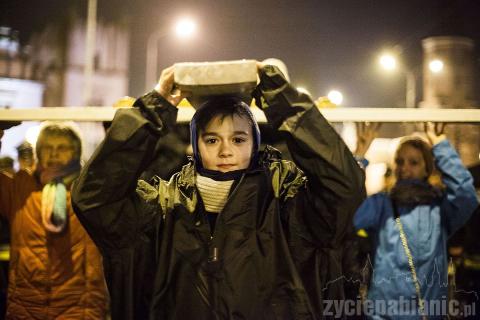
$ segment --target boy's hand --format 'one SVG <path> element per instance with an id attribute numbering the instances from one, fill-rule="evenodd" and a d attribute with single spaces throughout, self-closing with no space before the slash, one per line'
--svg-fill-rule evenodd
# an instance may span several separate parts
<path id="1" fill-rule="evenodd" d="M 381 127 L 381 123 L 377 122 L 371 123 L 364 122 L 362 123 L 356 123 L 357 141 L 357 145 L 356 149 L 354 153 L 357 156 L 364 157 L 372 142 L 378 135 L 378 131 Z"/>
<path id="2" fill-rule="evenodd" d="M 170 66 L 162 71 L 160 78 L 157 85 L 156 84 L 155 90 L 162 96 L 170 103 L 175 106 L 179 104 L 182 99 L 186 97 L 186 94 L 182 93 L 179 89 L 174 86 L 174 66 Z"/>
<path id="3" fill-rule="evenodd" d="M 265 64 L 261 62 L 257 61 L 256 60 L 257 72 L 259 72 L 265 65 Z"/>
<path id="4" fill-rule="evenodd" d="M 260 75 L 261 69 L 263 69 L 265 65 L 264 63 L 257 61 L 256 60 L 257 74 L 257 84 L 260 83 Z"/>
<path id="5" fill-rule="evenodd" d="M 446 134 L 445 136 L 444 131 L 446 124 L 444 123 L 437 123 L 427 122 L 425 123 L 424 124 L 424 129 L 427 137 L 432 146 L 433 146 L 439 143 L 444 140 L 446 140 Z"/>

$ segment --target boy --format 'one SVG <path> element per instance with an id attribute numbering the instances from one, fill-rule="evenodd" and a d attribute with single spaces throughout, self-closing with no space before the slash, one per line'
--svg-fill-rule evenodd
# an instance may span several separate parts
<path id="1" fill-rule="evenodd" d="M 364 175 L 346 146 L 307 95 L 297 92 L 285 79 L 276 67 L 259 65 L 260 82 L 254 93 L 257 103 L 262 106 L 271 125 L 286 135 L 290 151 L 301 170 L 293 163 L 278 159 L 275 151 L 267 147 L 263 154 L 259 154 L 260 136 L 257 124 L 247 105 L 234 97 L 212 98 L 198 110 L 191 122 L 191 140 L 194 153 L 193 160 L 167 182 L 159 179 L 148 182 L 136 179 L 151 160 L 153 145 L 176 123 L 176 106 L 183 96 L 173 94 L 173 68 L 165 69 L 155 90 L 137 100 L 134 108 L 118 111 L 106 138 L 82 172 L 74 188 L 73 199 L 77 214 L 103 254 L 107 281 L 111 295 L 112 319 L 322 319 L 322 299 L 343 299 L 341 275 L 342 240 L 356 208 L 364 198 Z"/>

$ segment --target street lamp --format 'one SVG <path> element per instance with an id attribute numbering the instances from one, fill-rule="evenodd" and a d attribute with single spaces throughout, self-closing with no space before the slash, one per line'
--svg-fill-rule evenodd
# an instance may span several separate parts
<path id="1" fill-rule="evenodd" d="M 329 100 L 333 103 L 338 106 L 339 104 L 340 106 L 343 101 L 343 95 L 340 91 L 336 90 L 330 90 L 327 96 Z"/>
<path id="2" fill-rule="evenodd" d="M 438 59 L 433 59 L 435 60 L 430 61 L 429 66 L 430 71 L 434 73 L 439 73 L 443 71 L 444 65 L 443 61 L 442 61 Z"/>
<path id="3" fill-rule="evenodd" d="M 406 95 L 405 97 L 406 107 L 411 108 L 415 108 L 416 96 L 416 81 L 415 74 L 404 66 L 400 69 L 404 74 L 406 78 Z M 397 59 L 394 55 L 390 54 L 382 54 L 379 60 L 380 64 L 385 70 L 390 71 L 397 69 L 398 64 Z"/>
<path id="4" fill-rule="evenodd" d="M 83 99 L 84 105 L 88 105 L 91 103 L 93 83 L 94 67 L 94 59 L 96 38 L 97 18 L 97 0 L 89 0 L 88 5 L 87 22 L 85 43 L 86 43 L 85 57 L 84 76 Z"/>
<path id="5" fill-rule="evenodd" d="M 416 78 L 414 72 L 405 67 L 405 65 L 401 65 L 400 69 L 404 74 L 406 78 L 406 107 L 410 108 L 414 108 L 416 105 Z M 396 70 L 399 64 L 395 55 L 387 53 L 380 56 L 379 63 L 385 70 L 390 71 Z M 434 59 L 429 62 L 428 66 L 430 71 L 434 73 L 441 73 L 444 68 L 444 64 L 442 60 L 438 59 Z"/>
<path id="6" fill-rule="evenodd" d="M 146 60 L 145 83 L 145 90 L 147 91 L 151 89 L 158 79 L 158 74 L 157 76 L 158 68 L 158 43 L 160 39 L 168 35 L 164 30 L 151 33 L 147 39 Z M 186 39 L 191 38 L 195 34 L 196 30 L 196 23 L 192 19 L 188 18 L 183 18 L 178 20 L 174 26 L 175 35 L 180 39 Z"/>
<path id="7" fill-rule="evenodd" d="M 381 66 L 385 69 L 390 71 L 396 69 L 397 65 L 395 57 L 389 54 L 385 54 L 381 56 L 379 60 Z"/>
<path id="8" fill-rule="evenodd" d="M 194 35 L 196 31 L 196 26 L 195 22 L 191 19 L 187 18 L 182 18 L 176 23 L 175 28 L 175 32 L 177 36 L 181 39 L 187 39 Z"/>

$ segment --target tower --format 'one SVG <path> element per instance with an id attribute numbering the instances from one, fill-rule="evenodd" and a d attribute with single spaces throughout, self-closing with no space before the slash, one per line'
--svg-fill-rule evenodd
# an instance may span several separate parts
<path id="1" fill-rule="evenodd" d="M 475 81 L 474 44 L 473 40 L 466 37 L 454 36 L 435 36 L 422 40 L 423 54 L 423 100 L 420 104 L 420 107 L 431 108 L 476 108 L 475 93 Z M 447 130 L 448 139 L 452 142 L 467 166 L 472 164 L 478 162 L 480 149 L 480 128 L 476 125 L 448 125 Z M 430 62 L 437 59 L 442 61 L 444 66 L 441 72 L 435 73 L 431 71 L 429 66 Z"/>

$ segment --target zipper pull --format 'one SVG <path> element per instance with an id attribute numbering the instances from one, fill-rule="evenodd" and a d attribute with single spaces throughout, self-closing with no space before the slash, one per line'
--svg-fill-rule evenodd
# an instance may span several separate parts
<path id="1" fill-rule="evenodd" d="M 218 262 L 219 259 L 218 254 L 218 248 L 214 247 L 213 248 L 212 247 L 210 251 L 209 262 L 211 263 Z"/>

